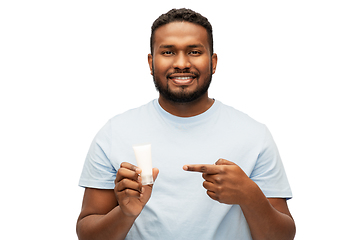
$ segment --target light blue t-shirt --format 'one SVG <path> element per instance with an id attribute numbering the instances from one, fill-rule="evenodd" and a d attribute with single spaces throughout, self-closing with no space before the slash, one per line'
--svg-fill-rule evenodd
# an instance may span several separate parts
<path id="1" fill-rule="evenodd" d="M 167 112 L 161 107 L 156 99 L 145 105 L 116 116 L 110 120 L 98 133 L 92 143 L 85 162 L 79 185 L 83 187 L 106 189 L 113 189 L 116 174 L 122 162 L 129 162 L 136 165 L 136 160 L 132 146 L 145 143 L 151 143 L 153 167 L 158 168 L 160 172 L 153 188 L 152 196 L 130 230 L 126 239 L 154 239 L 158 240 L 179 239 L 239 239 L 246 240 L 251 239 L 249 227 L 239 205 L 222 204 L 213 200 L 208 196 L 202 185 L 204 180 L 201 173 L 183 171 L 182 167 L 186 164 L 213 164 L 220 158 L 235 162 L 256 183 L 268 198 L 291 198 L 292 194 L 277 148 L 270 133 L 265 125 L 257 122 L 245 114 L 216 100 L 210 109 L 197 116 L 185 118 L 175 116 Z"/>

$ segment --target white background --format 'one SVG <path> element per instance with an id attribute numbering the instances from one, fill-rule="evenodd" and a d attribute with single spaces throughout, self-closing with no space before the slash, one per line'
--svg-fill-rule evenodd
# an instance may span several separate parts
<path id="1" fill-rule="evenodd" d="M 147 63 L 151 23 L 161 14 L 174 7 L 189 7 L 207 16 L 214 28 L 214 47 L 219 59 L 218 66 L 210 91 L 210 96 L 236 108 L 268 126 L 278 145 L 295 196 L 288 204 L 297 224 L 297 240 L 322 239 L 356 239 L 359 225 L 359 158 L 360 48 L 360 9 L 358 1 L 307 0 L 303 1 L 183 1 L 179 4 L 168 1 L 8 1 L 0 2 L 0 102 L 1 106 L 0 143 L 1 216 L 3 221 L 0 233 L 2 239 L 76 239 L 75 224 L 80 211 L 83 191 L 77 184 L 89 145 L 97 131 L 114 115 L 144 104 L 157 97 Z"/>

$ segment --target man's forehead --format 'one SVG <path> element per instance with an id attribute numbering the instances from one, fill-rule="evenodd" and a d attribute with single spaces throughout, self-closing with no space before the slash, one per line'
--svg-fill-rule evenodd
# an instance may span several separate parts
<path id="1" fill-rule="evenodd" d="M 197 43 L 199 44 L 192 44 L 186 46 L 189 48 L 205 48 L 205 46 L 201 43 Z M 172 48 L 176 47 L 175 45 L 167 44 L 162 44 L 158 47 L 161 48 Z"/>
<path id="2" fill-rule="evenodd" d="M 208 47 L 208 39 L 207 32 L 205 28 L 199 25 L 193 23 L 187 22 L 172 22 L 158 28 L 154 34 L 154 44 L 159 46 L 163 46 L 168 45 L 166 46 L 182 43 L 186 45 L 201 45 L 204 47 Z"/>

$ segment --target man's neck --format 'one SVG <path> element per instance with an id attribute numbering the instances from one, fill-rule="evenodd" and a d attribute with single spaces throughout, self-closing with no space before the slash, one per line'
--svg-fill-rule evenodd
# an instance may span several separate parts
<path id="1" fill-rule="evenodd" d="M 204 94 L 203 96 L 196 100 L 191 102 L 185 103 L 177 103 L 166 99 L 160 95 L 159 99 L 159 103 L 162 108 L 173 115 L 180 117 L 192 117 L 200 114 L 205 112 L 206 111 L 213 105 L 214 101 L 215 100 L 210 98 L 209 99 L 208 94 Z"/>

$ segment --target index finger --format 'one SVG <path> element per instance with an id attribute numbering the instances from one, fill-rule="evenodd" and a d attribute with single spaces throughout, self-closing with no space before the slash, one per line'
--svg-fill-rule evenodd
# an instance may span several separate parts
<path id="1" fill-rule="evenodd" d="M 211 164 L 191 164 L 189 165 L 184 165 L 183 168 L 186 171 L 198 172 L 202 173 L 211 174 L 217 174 L 221 172 L 219 166 Z"/>
<path id="2" fill-rule="evenodd" d="M 136 181 L 137 180 L 140 173 L 141 173 L 141 169 L 137 167 L 136 166 L 126 162 L 122 162 L 119 169 L 117 172 L 115 180 L 115 183 L 120 182 L 122 179 L 127 178 L 131 179 Z"/>
<path id="3" fill-rule="evenodd" d="M 138 167 L 134 165 L 127 162 L 122 162 L 120 166 L 120 168 L 125 168 L 133 171 L 137 173 L 138 174 L 142 173 L 141 172 L 141 169 Z"/>

